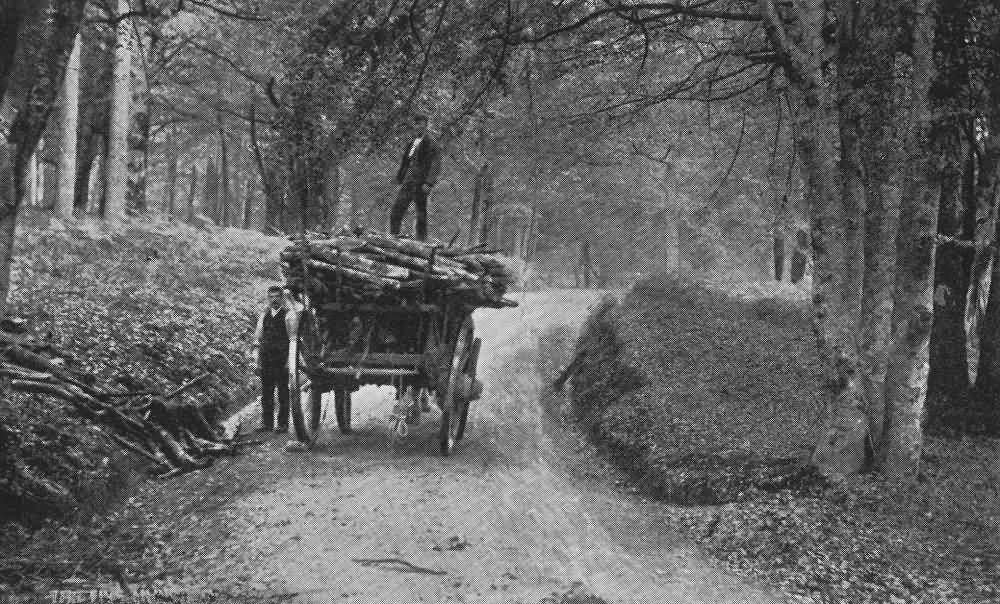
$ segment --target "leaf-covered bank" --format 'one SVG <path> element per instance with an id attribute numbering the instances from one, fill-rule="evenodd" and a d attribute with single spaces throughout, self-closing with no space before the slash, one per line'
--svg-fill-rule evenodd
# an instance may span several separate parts
<path id="1" fill-rule="evenodd" d="M 744 571 L 819 602 L 996 602 L 1000 577 L 1000 504 L 998 498 L 1000 443 L 994 440 L 930 438 L 925 449 L 921 482 L 901 488 L 870 477 L 839 484 L 824 483 L 806 465 L 822 400 L 814 340 L 806 308 L 792 299 L 733 297 L 716 288 L 654 277 L 638 284 L 620 304 L 608 299 L 595 309 L 580 335 L 572 384 L 575 410 L 592 437 L 648 494 L 681 504 L 717 504 L 678 509 L 677 521 L 713 555 Z"/>
<path id="2" fill-rule="evenodd" d="M 26 319 L 27 334 L 49 346 L 49 353 L 72 369 L 92 375 L 93 385 L 119 391 L 167 391 L 205 373 L 209 376 L 179 395 L 186 401 L 201 403 L 218 417 L 250 401 L 256 393 L 249 351 L 256 305 L 260 303 L 263 287 L 280 279 L 276 254 L 285 241 L 233 229 L 203 229 L 140 217 L 125 228 L 113 231 L 98 221 L 50 221 L 45 215 L 26 215 L 17 246 L 10 314 Z M 4 522 L 2 555 L 11 562 L 0 569 L 0 583 L 15 585 L 27 576 L 64 571 L 48 554 L 72 560 L 77 549 L 100 543 L 97 533 L 73 532 L 112 506 L 128 486 L 145 478 L 145 461 L 125 452 L 109 433 L 73 414 L 70 404 L 50 396 L 15 392 L 0 384 L 4 391 L 0 406 L 0 488 L 3 492 L 0 521 Z M 37 501 L 15 477 L 30 475 L 57 486 L 67 496 L 47 507 L 25 505 L 27 500 Z M 52 544 L 68 544 L 60 554 Z"/>

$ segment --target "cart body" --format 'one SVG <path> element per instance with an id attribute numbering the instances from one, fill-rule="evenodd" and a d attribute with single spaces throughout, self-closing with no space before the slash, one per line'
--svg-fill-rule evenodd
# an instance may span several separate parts
<path id="1" fill-rule="evenodd" d="M 458 300 L 442 296 L 434 302 L 399 297 L 381 301 L 358 299 L 324 303 L 292 313 L 290 321 L 289 383 L 293 420 L 297 437 L 307 443 L 315 440 L 322 419 L 322 393 L 333 392 L 338 426 L 343 433 L 350 433 L 351 395 L 363 385 L 388 385 L 396 388 L 397 402 L 417 392 L 429 393 L 441 409 L 440 452 L 447 456 L 463 436 L 470 403 L 479 397 L 481 386 L 475 378 L 480 342 L 475 336 L 471 314 L 474 308 Z M 415 400 L 407 400 L 405 406 L 412 420 L 420 417 L 421 403 Z"/>

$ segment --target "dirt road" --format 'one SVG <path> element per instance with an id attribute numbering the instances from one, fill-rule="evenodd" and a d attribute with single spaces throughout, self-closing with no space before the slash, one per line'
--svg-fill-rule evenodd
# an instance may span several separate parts
<path id="1" fill-rule="evenodd" d="M 591 293 L 527 294 L 520 309 L 482 312 L 476 316 L 477 331 L 484 341 L 479 373 L 486 385 L 482 400 L 473 408 L 468 435 L 451 458 L 436 456 L 437 412 L 426 417 L 397 449 L 390 448 L 387 418 L 391 408 L 391 390 L 369 388 L 354 396 L 354 435 L 345 437 L 329 427 L 313 452 L 284 452 L 285 438 L 275 439 L 238 458 L 144 494 L 151 511 L 170 518 L 172 541 L 165 555 L 184 582 L 225 591 L 251 590 L 273 594 L 293 594 L 296 602 L 538 602 L 550 595 L 584 590 L 610 602 L 777 602 L 780 598 L 750 586 L 716 568 L 675 534 L 658 513 L 661 506 L 623 495 L 610 484 L 599 463 L 584 454 L 541 401 L 540 361 L 553 365 L 556 359 L 538 357 L 538 338 L 558 326 L 577 326 L 597 296 Z M 564 596 L 557 600 L 598 602 Z"/>

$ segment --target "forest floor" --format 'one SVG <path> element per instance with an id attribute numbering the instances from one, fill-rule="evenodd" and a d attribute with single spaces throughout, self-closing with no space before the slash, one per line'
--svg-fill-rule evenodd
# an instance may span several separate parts
<path id="1" fill-rule="evenodd" d="M 905 487 L 893 486 L 872 476 L 833 484 L 813 474 L 806 464 L 820 416 L 820 371 L 803 290 L 713 284 L 708 287 L 656 277 L 639 283 L 620 304 L 608 299 L 589 318 L 577 348 L 587 352 L 573 381 L 575 411 L 594 441 L 651 498 L 685 504 L 671 520 L 715 556 L 742 573 L 817 602 L 998 602 L 1000 595 L 1000 440 L 931 436 L 927 439 L 919 483 Z"/>
<path id="2" fill-rule="evenodd" d="M 28 210 L 21 215 L 16 243 L 10 315 L 25 319 L 27 334 L 49 346 L 49 355 L 93 377 L 96 384 L 119 390 L 154 390 L 162 393 L 206 372 L 210 377 L 182 394 L 190 400 L 212 401 L 221 420 L 256 396 L 249 349 L 257 306 L 263 303 L 263 289 L 281 278 L 276 254 L 286 240 L 232 229 L 198 229 L 184 224 L 138 216 L 122 229 L 109 229 L 102 221 L 80 220 L 61 221 Z M 76 567 L 102 568 L 114 565 L 113 557 L 105 555 L 101 534 L 107 529 L 105 513 L 127 491 L 146 480 L 145 463 L 126 453 L 102 431 L 69 412 L 67 403 L 51 397 L 5 390 L 0 400 L 0 469 L 16 463 L 70 491 L 70 501 L 57 509 L 28 505 L 19 499 L 18 484 L 0 473 L 0 597 L 23 584 L 44 583 L 54 576 L 71 576 Z"/>

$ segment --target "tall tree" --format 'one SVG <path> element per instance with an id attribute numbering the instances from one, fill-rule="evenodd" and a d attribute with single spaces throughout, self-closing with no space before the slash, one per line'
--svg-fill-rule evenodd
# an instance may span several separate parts
<path id="1" fill-rule="evenodd" d="M 77 33 L 65 72 L 59 118 L 60 142 L 57 171 L 58 184 L 55 211 L 58 216 L 67 218 L 72 216 L 74 209 L 77 161 L 77 139 L 78 129 L 80 78 L 81 36 Z"/>
<path id="2" fill-rule="evenodd" d="M 120 19 L 117 25 L 117 32 L 113 78 L 112 103 L 110 122 L 109 149 L 107 167 L 105 171 L 106 189 L 105 217 L 111 221 L 125 220 L 129 187 L 129 137 L 131 122 L 132 88 L 132 40 L 130 19 L 126 16 L 130 10 L 128 0 L 117 0 L 116 14 Z"/>
<path id="3" fill-rule="evenodd" d="M 934 151 L 932 136 L 933 118 L 929 93 L 935 74 L 934 51 L 934 0 L 916 0 L 913 11 L 909 114 L 911 119 L 907 140 L 908 172 L 903 191 L 897 249 L 897 263 L 892 320 L 891 352 L 886 377 L 886 423 L 880 466 L 884 473 L 895 478 L 915 478 L 918 471 L 923 439 L 922 421 L 929 367 L 929 344 L 933 319 L 934 267 L 941 171 L 939 155 Z"/>
<path id="4" fill-rule="evenodd" d="M 50 0 L 27 3 L 12 1 L 0 3 L 0 67 L 1 121 L 7 124 L 0 136 L 0 303 L 5 308 L 10 286 L 10 270 L 18 210 L 24 191 L 24 178 L 29 160 L 44 130 L 58 93 L 63 72 L 83 17 L 84 0 Z"/>

